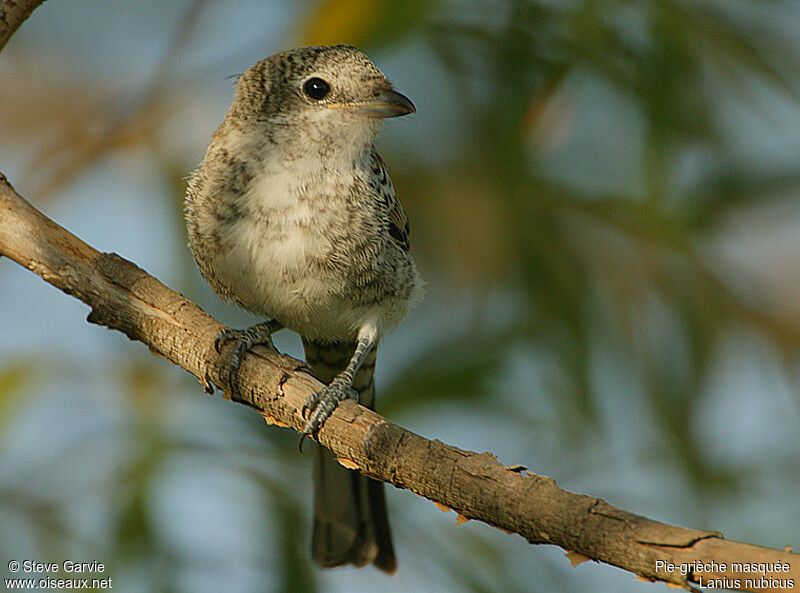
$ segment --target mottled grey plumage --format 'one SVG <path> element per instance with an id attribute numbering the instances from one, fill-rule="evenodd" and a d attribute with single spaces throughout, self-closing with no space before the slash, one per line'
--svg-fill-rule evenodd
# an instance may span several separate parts
<path id="1" fill-rule="evenodd" d="M 363 404 L 372 406 L 375 351 L 379 338 L 397 324 L 421 295 L 420 280 L 408 250 L 408 222 L 374 144 L 382 118 L 409 113 L 414 105 L 394 90 L 386 78 L 362 52 L 348 46 L 302 48 L 277 54 L 254 65 L 239 78 L 233 103 L 217 131 L 201 165 L 191 176 L 185 204 L 190 247 L 204 277 L 221 297 L 276 321 L 244 332 L 230 331 L 220 336 L 219 344 L 233 338 L 240 342 L 230 368 L 232 387 L 243 355 L 254 343 L 269 342 L 269 331 L 279 324 L 301 334 L 309 364 L 328 387 L 307 401 L 310 412 L 306 433 L 314 433 L 343 397 L 358 396 Z M 343 468 L 323 450 L 315 474 L 317 487 L 313 557 L 325 566 L 373 563 L 389 572 L 395 567 L 381 485 Z"/>

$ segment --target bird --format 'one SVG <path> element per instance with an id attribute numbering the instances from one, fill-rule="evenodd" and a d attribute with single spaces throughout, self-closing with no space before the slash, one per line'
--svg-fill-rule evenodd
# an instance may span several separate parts
<path id="1" fill-rule="evenodd" d="M 349 45 L 303 47 L 281 52 L 256 63 L 237 78 L 233 100 L 199 167 L 189 176 L 184 208 L 190 249 L 202 275 L 220 297 L 262 317 L 265 321 L 245 330 L 225 328 L 216 339 L 217 350 L 234 341 L 228 374 L 231 392 L 238 391 L 238 369 L 251 348 L 259 343 L 273 348 L 271 334 L 283 327 L 300 334 L 308 365 L 326 386 L 305 401 L 303 434 L 314 436 L 342 399 L 353 398 L 374 410 L 374 373 L 378 344 L 421 299 L 423 283 L 409 251 L 409 223 L 375 144 L 384 119 L 416 112 L 413 102 L 397 91 L 366 54 Z M 397 566 L 382 484 L 340 465 L 328 450 L 317 445 L 314 463 L 314 520 L 311 556 L 322 567 L 371 565 L 392 574 Z"/>

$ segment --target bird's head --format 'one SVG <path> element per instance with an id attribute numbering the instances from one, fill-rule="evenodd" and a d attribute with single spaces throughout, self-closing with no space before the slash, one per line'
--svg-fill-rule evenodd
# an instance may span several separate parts
<path id="1" fill-rule="evenodd" d="M 241 76 L 237 84 L 236 97 L 229 114 L 256 126 L 263 126 L 264 134 L 273 135 L 285 147 L 303 153 L 315 148 L 324 156 L 333 153 L 347 155 L 370 149 L 383 119 L 415 112 L 414 104 L 406 97 L 393 89 L 392 84 L 364 53 L 351 46 L 337 45 L 300 48 L 279 53 L 257 63 Z"/>

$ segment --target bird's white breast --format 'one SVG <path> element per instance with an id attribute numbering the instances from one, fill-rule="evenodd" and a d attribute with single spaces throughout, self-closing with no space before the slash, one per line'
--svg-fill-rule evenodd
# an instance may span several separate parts
<path id="1" fill-rule="evenodd" d="M 322 230 L 325 225 L 325 212 L 315 208 L 313 200 L 300 198 L 308 192 L 303 185 L 314 177 L 293 171 L 267 169 L 253 180 L 249 190 L 241 200 L 247 214 L 238 218 L 226 231 L 223 241 L 228 248 L 217 262 L 217 273 L 228 283 L 236 287 L 237 300 L 248 309 L 276 318 L 289 327 L 298 331 L 312 327 L 326 327 L 337 317 L 341 317 L 341 285 L 335 278 L 320 276 L 309 271 L 309 260 L 329 257 L 335 251 L 329 239 Z"/>
<path id="2" fill-rule="evenodd" d="M 305 178 L 300 173 L 281 171 L 267 171 L 254 179 L 249 190 L 242 199 L 250 213 L 242 218 L 235 232 L 239 234 L 237 242 L 265 267 L 269 265 L 277 274 L 293 273 L 305 267 L 309 257 L 317 256 L 330 248 L 330 243 L 313 228 L 320 223 L 319 213 L 312 210 L 312 203 L 299 197 L 307 190 L 299 180 Z"/>

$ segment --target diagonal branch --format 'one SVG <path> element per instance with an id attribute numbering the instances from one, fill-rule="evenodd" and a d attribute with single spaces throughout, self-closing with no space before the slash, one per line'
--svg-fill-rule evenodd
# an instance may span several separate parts
<path id="1" fill-rule="evenodd" d="M 649 580 L 662 580 L 687 587 L 713 578 L 726 579 L 726 587 L 750 591 L 768 590 L 779 579 L 794 579 L 788 591 L 800 586 L 800 555 L 726 540 L 718 533 L 671 526 L 617 509 L 599 498 L 571 493 L 557 487 L 552 479 L 502 464 L 491 454 L 466 451 L 411 433 L 349 399 L 341 404 L 320 430 L 317 438 L 347 467 L 433 500 L 441 508 L 455 509 L 460 518 L 476 519 L 508 532 L 520 534 L 531 543 L 550 543 L 572 552 L 571 560 L 591 559 L 615 565 Z M 92 308 L 87 321 L 120 331 L 197 377 L 210 393 L 213 385 L 228 385 L 227 370 L 232 344 L 217 353 L 213 341 L 223 326 L 199 308 L 132 263 L 115 254 L 99 252 L 55 223 L 24 200 L 0 173 L 0 255 L 5 255 Z M 242 365 L 238 402 L 257 410 L 269 423 L 300 430 L 305 422 L 300 411 L 306 398 L 321 387 L 302 362 L 260 346 Z M 732 563 L 779 563 L 746 574 Z M 688 562 L 717 563 L 682 571 Z M 774 580 L 765 586 L 761 578 Z"/>

